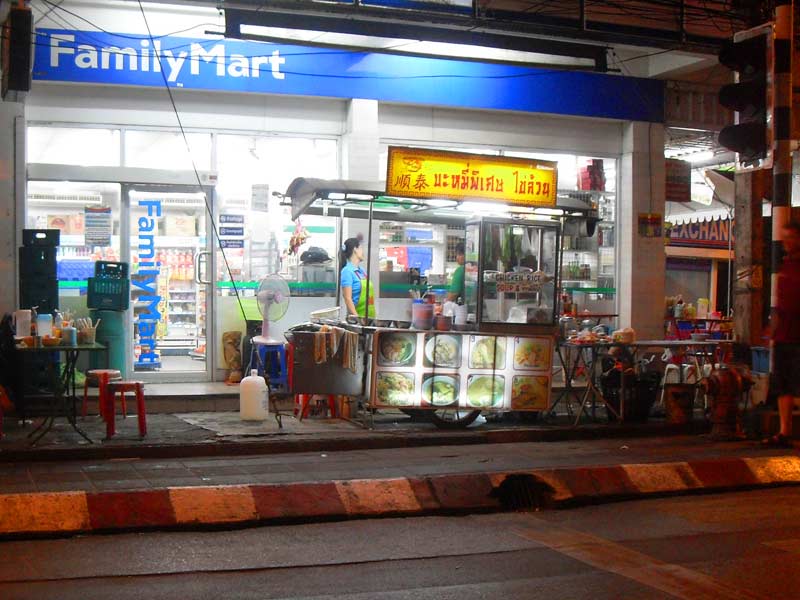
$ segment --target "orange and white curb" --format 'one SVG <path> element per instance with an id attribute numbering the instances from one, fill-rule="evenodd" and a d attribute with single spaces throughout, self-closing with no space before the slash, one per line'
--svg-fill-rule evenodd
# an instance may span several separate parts
<path id="1" fill-rule="evenodd" d="M 301 521 L 505 510 L 513 507 L 503 489 L 514 490 L 511 481 L 532 486 L 543 507 L 556 507 L 623 498 L 800 483 L 800 456 L 791 455 L 778 457 L 726 458 L 692 461 L 510 471 L 502 472 L 442 475 L 429 477 L 352 480 L 304 483 L 185 487 L 105 492 L 50 492 L 0 495 L 0 537 L 103 531 L 226 525 L 240 523 Z"/>

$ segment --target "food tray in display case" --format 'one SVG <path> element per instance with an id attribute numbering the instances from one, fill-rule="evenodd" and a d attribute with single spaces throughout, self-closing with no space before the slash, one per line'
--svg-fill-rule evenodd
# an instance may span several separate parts
<path id="1" fill-rule="evenodd" d="M 372 406 L 385 407 L 438 409 L 452 407 L 493 411 L 546 411 L 550 404 L 551 369 L 554 341 L 553 336 L 513 336 L 477 333 L 441 332 L 423 332 L 378 330 L 374 336 L 370 400 Z"/>

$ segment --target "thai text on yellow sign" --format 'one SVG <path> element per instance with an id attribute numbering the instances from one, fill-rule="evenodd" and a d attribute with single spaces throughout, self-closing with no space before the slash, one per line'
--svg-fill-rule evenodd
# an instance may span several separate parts
<path id="1" fill-rule="evenodd" d="M 532 159 L 490 156 L 402 147 L 389 147 L 386 195 L 416 198 L 434 198 L 460 200 L 478 200 L 502 202 L 513 206 L 542 207 L 552 207 L 556 205 L 557 163 Z"/>

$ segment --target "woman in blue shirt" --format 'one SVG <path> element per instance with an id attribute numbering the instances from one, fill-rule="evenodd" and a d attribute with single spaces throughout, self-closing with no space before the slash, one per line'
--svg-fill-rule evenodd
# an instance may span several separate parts
<path id="1" fill-rule="evenodd" d="M 343 297 L 348 315 L 373 318 L 375 314 L 374 305 L 374 289 L 372 285 L 366 286 L 367 276 L 365 270 L 360 265 L 364 258 L 360 240 L 356 238 L 348 238 L 343 244 L 341 250 L 341 261 L 344 265 L 340 275 L 340 283 Z M 369 291 L 364 290 L 368 287 Z"/>

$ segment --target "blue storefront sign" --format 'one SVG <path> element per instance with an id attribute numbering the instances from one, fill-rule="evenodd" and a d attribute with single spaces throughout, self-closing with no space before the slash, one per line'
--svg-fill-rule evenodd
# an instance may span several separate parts
<path id="1" fill-rule="evenodd" d="M 563 71 L 438 58 L 424 58 L 225 39 L 170 37 L 151 38 L 91 31 L 39 29 L 36 34 L 33 80 L 96 84 L 161 87 L 167 84 L 176 88 L 291 95 L 373 99 L 383 101 L 480 109 L 506 110 L 656 122 L 664 121 L 663 81 L 572 71 Z"/>
<path id="2" fill-rule="evenodd" d="M 238 236 L 240 237 L 244 235 L 244 227 L 219 227 L 219 236 L 230 236 L 234 237 Z"/>

